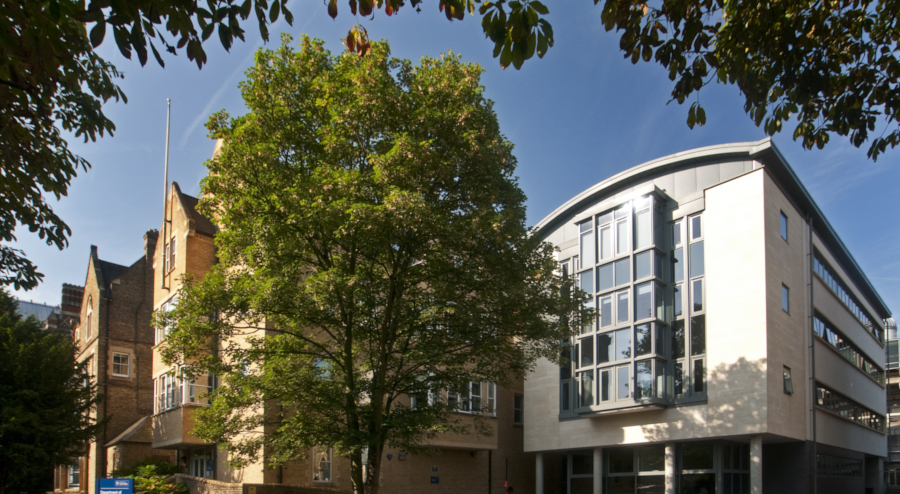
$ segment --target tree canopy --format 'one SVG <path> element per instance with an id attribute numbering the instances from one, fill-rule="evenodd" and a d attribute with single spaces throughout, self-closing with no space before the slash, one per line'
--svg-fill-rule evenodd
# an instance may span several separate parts
<path id="1" fill-rule="evenodd" d="M 362 455 L 368 451 L 368 478 L 377 478 L 385 446 L 416 452 L 429 452 L 428 440 L 441 433 L 487 433 L 485 415 L 476 415 L 473 425 L 457 421 L 458 402 L 441 391 L 467 390 L 470 382 L 508 383 L 524 376 L 540 356 L 558 360 L 560 341 L 570 335 L 565 315 L 582 310 L 567 281 L 557 276 L 554 249 L 530 234 L 525 225 L 525 198 L 514 176 L 516 160 L 479 82 L 482 69 L 451 54 L 437 59 L 423 58 L 420 65 L 391 58 L 387 43 L 373 43 L 366 58 L 347 53 L 331 56 L 321 41 L 304 38 L 298 52 L 289 47 L 289 36 L 278 50 L 260 50 L 241 87 L 248 114 L 235 118 L 218 112 L 209 121 L 211 136 L 225 140 L 217 156 L 209 161 L 200 209 L 221 227 L 216 239 L 219 263 L 200 280 L 187 279 L 176 309 L 165 316 L 173 326 L 162 354 L 168 363 L 189 363 L 189 373 L 217 375 L 222 385 L 213 392 L 211 406 L 198 411 L 194 435 L 225 445 L 233 465 L 258 458 L 263 447 L 271 466 L 298 459 L 311 447 L 325 445 L 352 459 L 352 479 L 358 492 L 378 492 L 378 482 L 363 483 Z"/>
<path id="2" fill-rule="evenodd" d="M 42 493 L 52 489 L 52 470 L 56 465 L 69 464 L 71 458 L 83 455 L 85 444 L 93 440 L 106 424 L 106 420 L 98 422 L 91 415 L 104 396 L 97 394 L 96 384 L 87 373 L 86 364 L 76 362 L 74 346 L 71 339 L 63 334 L 45 331 L 34 317 L 24 319 L 17 312 L 17 302 L 4 291 L 0 291 L 0 493 Z"/>

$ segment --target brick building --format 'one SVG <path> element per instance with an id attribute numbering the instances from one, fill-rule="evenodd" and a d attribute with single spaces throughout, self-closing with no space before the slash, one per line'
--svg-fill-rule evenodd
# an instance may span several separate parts
<path id="1" fill-rule="evenodd" d="M 80 287 L 63 285 L 64 305 L 70 310 L 80 305 L 79 314 L 68 319 L 75 322 L 74 335 L 80 361 L 88 361 L 88 370 L 98 386 L 98 392 L 107 396 L 96 412 L 97 419 L 110 418 L 107 428 L 96 441 L 87 445 L 85 455 L 57 468 L 54 474 L 55 491 L 95 492 L 96 479 L 106 477 L 112 470 L 152 454 L 169 459 L 169 452 L 151 450 L 148 416 L 152 413 L 152 386 L 151 382 L 153 330 L 151 325 L 152 307 L 152 254 L 158 238 L 157 232 L 149 231 L 144 237 L 144 254 L 129 267 L 99 259 L 96 246 L 91 247 L 87 275 L 80 302 L 73 297 Z"/>
<path id="2" fill-rule="evenodd" d="M 299 494 L 307 489 L 353 492 L 349 459 L 337 455 L 329 448 L 309 450 L 306 460 L 274 469 L 268 467 L 264 458 L 242 469 L 233 469 L 227 466 L 227 454 L 216 444 L 205 443 L 190 433 L 194 423 L 193 412 L 207 404 L 203 395 L 217 384 L 214 376 L 201 376 L 192 381 L 181 379 L 180 369 L 162 363 L 160 351 L 165 344 L 167 328 L 157 328 L 153 359 L 153 373 L 155 396 L 153 422 L 153 448 L 176 448 L 178 461 L 185 474 L 178 477 L 190 486 L 193 494 L 200 492 L 271 492 Z M 394 449 L 386 449 L 379 482 L 385 494 L 482 492 L 501 494 L 506 492 L 505 483 L 513 485 L 518 493 L 532 493 L 534 489 L 534 456 L 523 451 L 523 385 L 521 381 L 508 389 L 485 383 L 474 383 L 485 400 L 494 399 L 496 413 L 482 418 L 495 431 L 491 437 L 445 434 L 430 441 L 439 453 L 431 456 L 410 454 Z M 188 274 L 199 280 L 216 262 L 214 239 L 217 230 L 215 225 L 196 211 L 197 199 L 184 194 L 174 182 L 170 187 L 161 230 L 163 240 L 156 245 L 153 261 L 155 271 L 153 308 L 158 311 L 171 310 L 176 304 L 182 276 Z M 462 410 L 460 417 L 463 421 L 476 419 Z M 219 341 L 219 347 L 230 343 Z"/>

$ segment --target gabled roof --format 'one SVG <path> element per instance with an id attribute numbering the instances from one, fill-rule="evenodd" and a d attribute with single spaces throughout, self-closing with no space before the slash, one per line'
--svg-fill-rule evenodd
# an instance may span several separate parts
<path id="1" fill-rule="evenodd" d="M 98 264 L 102 272 L 104 280 L 107 284 L 111 283 L 128 269 L 128 266 L 126 266 L 98 259 Z"/>
<path id="2" fill-rule="evenodd" d="M 197 207 L 199 199 L 182 193 L 177 182 L 173 182 L 172 184 L 186 214 L 196 232 L 211 237 L 217 233 L 218 229 L 210 220 L 197 211 Z"/>

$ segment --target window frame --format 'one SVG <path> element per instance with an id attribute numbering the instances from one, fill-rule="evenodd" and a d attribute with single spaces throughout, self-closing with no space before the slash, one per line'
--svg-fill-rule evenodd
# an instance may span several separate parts
<path id="1" fill-rule="evenodd" d="M 93 332 L 92 329 L 93 311 L 93 302 L 92 295 L 89 295 L 88 300 L 86 315 L 85 341 L 89 340 L 92 336 Z"/>
<path id="2" fill-rule="evenodd" d="M 513 394 L 513 425 L 524 425 L 524 394 Z"/>
<path id="3" fill-rule="evenodd" d="M 313 446 L 312 463 L 312 473 L 311 477 L 314 484 L 329 484 L 333 482 L 333 450 L 331 447 Z M 328 470 L 328 479 L 316 479 L 316 468 L 317 464 L 323 464 L 321 463 L 327 464 Z M 318 459 L 317 455 L 319 451 L 323 451 L 324 448 L 325 460 Z"/>
<path id="4" fill-rule="evenodd" d="M 788 218 L 782 209 L 780 212 L 780 235 L 782 239 L 786 242 L 788 242 Z"/>
<path id="5" fill-rule="evenodd" d="M 115 377 L 130 378 L 131 361 L 130 359 L 131 355 L 127 353 L 119 352 L 112 352 L 112 356 L 111 363 L 112 361 L 111 370 L 112 376 Z M 116 367 L 119 366 L 121 371 L 122 363 L 117 363 L 116 360 L 117 357 L 125 357 L 125 361 L 124 365 L 125 369 L 125 373 L 116 373 Z"/>
<path id="6" fill-rule="evenodd" d="M 784 312 L 790 314 L 790 288 L 783 283 L 781 285 L 782 291 L 781 289 L 782 301 L 782 308 Z"/>
<path id="7" fill-rule="evenodd" d="M 794 391 L 792 379 L 791 368 L 783 364 L 783 393 L 789 395 L 793 395 Z"/>

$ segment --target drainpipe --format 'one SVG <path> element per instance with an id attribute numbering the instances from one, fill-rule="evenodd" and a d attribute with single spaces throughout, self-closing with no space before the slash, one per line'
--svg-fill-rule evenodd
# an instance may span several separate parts
<path id="1" fill-rule="evenodd" d="M 812 421 L 812 476 L 813 494 L 817 494 L 817 430 L 816 409 L 817 399 L 815 365 L 815 345 L 816 339 L 814 335 L 810 333 L 811 343 L 811 385 L 812 401 L 811 405 Z M 814 300 L 813 296 L 814 284 L 814 255 L 813 232 L 813 218 L 807 213 L 807 219 L 809 227 L 809 293 L 810 297 L 809 306 L 809 311 L 810 328 L 814 330 Z"/>

